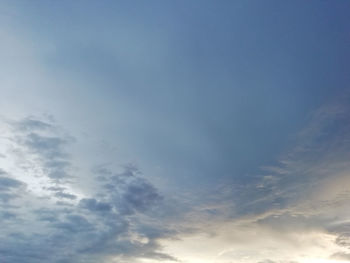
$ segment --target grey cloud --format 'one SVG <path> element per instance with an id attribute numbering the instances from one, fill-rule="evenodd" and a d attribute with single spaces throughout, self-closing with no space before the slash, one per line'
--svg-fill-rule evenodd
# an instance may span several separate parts
<path id="1" fill-rule="evenodd" d="M 52 186 L 54 187 L 49 187 L 45 188 L 45 189 L 56 192 L 61 191 L 63 191 L 67 188 L 63 187 L 56 187 Z"/>
<path id="2" fill-rule="evenodd" d="M 261 261 L 257 263 L 277 263 L 275 261 L 267 259 L 268 260 Z"/>
<path id="3" fill-rule="evenodd" d="M 1 259 L 5 262 L 21 262 L 36 263 L 41 262 L 56 263 L 65 261 L 70 263 L 75 262 L 81 263 L 84 261 L 75 260 L 74 255 L 68 245 L 70 239 L 64 236 L 55 234 L 53 235 L 46 235 L 40 234 L 26 235 L 19 233 L 14 233 L 7 236 L 6 242 L 1 241 L 3 242 L 0 248 Z"/>
<path id="4" fill-rule="evenodd" d="M 350 228 L 347 224 L 348 228 L 344 232 L 340 233 L 338 237 L 336 238 L 335 242 L 340 246 L 350 249 Z"/>
<path id="5" fill-rule="evenodd" d="M 119 212 L 126 215 L 135 213 L 136 212 L 145 212 L 153 207 L 163 199 L 154 186 L 150 184 L 147 180 L 139 176 L 139 172 L 138 169 L 131 165 L 127 165 L 129 166 L 125 166 L 123 172 L 117 174 L 110 177 L 105 180 L 107 183 L 104 184 L 104 188 L 107 190 L 107 194 L 112 201 L 117 205 Z"/>
<path id="6" fill-rule="evenodd" d="M 55 195 L 55 197 L 66 199 L 74 200 L 77 199 L 77 196 L 69 193 L 61 192 L 56 192 Z"/>
<path id="7" fill-rule="evenodd" d="M 66 151 L 67 146 L 75 140 L 68 135 L 62 134 L 62 131 L 56 126 L 54 124 L 33 118 L 26 118 L 17 122 L 13 122 L 12 127 L 16 135 L 13 139 L 17 144 L 18 149 L 34 156 L 42 163 L 42 169 L 45 175 L 54 180 L 58 180 L 70 177 L 69 171 L 71 164 L 70 158 Z"/>
<path id="8" fill-rule="evenodd" d="M 11 200 L 18 197 L 20 196 L 16 194 L 2 193 L 0 191 L 0 199 L 3 203 L 7 203 Z"/>
<path id="9" fill-rule="evenodd" d="M 0 249 L 7 262 L 40 262 L 57 263 L 61 262 L 74 263 L 82 263 L 107 262 L 112 257 L 121 257 L 131 261 L 139 257 L 160 260 L 166 259 L 175 261 L 176 259 L 169 255 L 162 253 L 159 245 L 156 239 L 170 235 L 165 229 L 158 229 L 155 227 L 142 226 L 142 222 L 136 221 L 133 215 L 129 219 L 129 215 L 120 213 L 118 207 L 123 206 L 123 203 L 113 203 L 115 197 L 111 192 L 103 202 L 95 198 L 81 199 L 78 205 L 67 208 L 60 209 L 56 206 L 44 208 L 33 211 L 37 219 L 43 222 L 43 230 L 47 226 L 50 231 L 44 231 L 50 235 L 33 234 L 24 237 L 16 235 L 5 245 L 1 245 Z M 140 190 L 149 191 L 148 187 L 142 187 L 145 182 L 139 178 L 133 178 L 132 182 L 124 181 L 122 189 L 128 189 L 128 183 L 141 185 Z M 138 235 L 146 237 L 148 241 L 144 243 L 133 241 L 129 231 L 137 231 Z M 112 203 L 116 209 L 112 209 Z M 62 190 L 54 188 L 53 190 Z M 125 199 L 127 203 L 130 200 Z M 143 182 L 139 184 L 135 182 Z M 147 209 L 146 205 L 143 209 Z"/>
<path id="10" fill-rule="evenodd" d="M 102 212 L 107 212 L 111 210 L 112 208 L 111 204 L 110 204 L 106 202 L 100 202 L 93 198 L 89 198 L 91 199 L 81 199 L 79 205 L 83 208 L 87 209 L 91 211 Z"/>
<path id="11" fill-rule="evenodd" d="M 12 220 L 16 218 L 18 216 L 15 213 L 6 211 L 0 211 L 0 221 L 3 220 Z"/>
<path id="12" fill-rule="evenodd" d="M 320 186 L 324 179 L 331 178 L 337 179 L 337 175 L 344 173 L 349 169 L 350 163 L 347 157 L 350 151 L 350 125 L 348 121 L 350 114 L 350 107 L 347 105 L 340 105 L 336 104 L 322 107 L 311 116 L 309 124 L 300 132 L 296 139 L 295 147 L 281 156 L 279 162 L 274 166 L 266 166 L 262 167 L 261 174 L 253 176 L 244 177 L 244 180 L 235 182 L 231 185 L 225 185 L 220 189 L 216 189 L 214 196 L 218 191 L 223 193 L 220 197 L 222 202 L 226 197 L 227 201 L 236 200 L 235 214 L 231 216 L 241 216 L 247 214 L 258 214 L 274 209 L 283 209 L 294 204 L 302 203 L 309 198 L 310 193 Z M 323 209 L 337 201 L 333 199 L 328 202 L 323 202 Z"/>
<path id="13" fill-rule="evenodd" d="M 350 253 L 346 253 L 338 252 L 339 253 L 335 253 L 329 258 L 333 259 L 345 261 L 350 261 Z"/>
<path id="14" fill-rule="evenodd" d="M 160 238 L 168 237 L 170 238 L 176 236 L 177 232 L 176 230 L 171 229 L 167 229 L 162 226 L 156 225 L 145 225 L 139 224 L 136 228 L 138 233 L 142 236 L 149 238 L 153 240 L 156 240 Z"/>
<path id="15" fill-rule="evenodd" d="M 58 206 L 67 207 L 71 207 L 75 206 L 71 203 L 66 201 L 59 200 L 58 202 L 57 200 L 55 204 Z"/>
<path id="16" fill-rule="evenodd" d="M 129 185 L 127 187 L 125 192 L 122 197 L 125 204 L 129 206 L 128 208 L 138 211 L 142 212 L 147 210 L 147 209 L 153 205 L 158 201 L 162 199 L 155 188 L 150 184 L 146 181 L 142 179 L 138 179 L 133 182 Z"/>
<path id="17" fill-rule="evenodd" d="M 43 136 L 36 133 L 31 133 L 26 136 L 25 142 L 24 142 L 27 147 L 34 152 L 38 153 L 43 154 L 48 158 L 59 158 L 66 157 L 66 154 L 62 151 L 62 147 L 66 144 L 65 140 L 59 137 L 55 137 Z"/>
<path id="18" fill-rule="evenodd" d="M 54 160 L 49 160 L 45 162 L 46 167 L 50 168 L 51 169 L 62 169 L 66 168 L 70 166 L 70 162 L 66 160 L 58 159 L 52 159 Z"/>
<path id="19" fill-rule="evenodd" d="M 20 181 L 9 177 L 0 177 L 0 191 L 8 191 L 12 189 L 20 187 L 24 185 L 25 184 Z"/>
<path id="20" fill-rule="evenodd" d="M 37 119 L 32 117 L 27 117 L 16 123 L 17 128 L 24 131 L 33 130 L 44 130 L 52 127 L 52 125 L 48 123 Z"/>
<path id="21" fill-rule="evenodd" d="M 50 209 L 40 209 L 33 211 L 35 215 L 36 215 L 38 220 L 42 221 L 46 221 L 51 223 L 56 222 L 59 220 L 59 215 L 62 214 L 58 211 L 57 211 Z"/>
<path id="22" fill-rule="evenodd" d="M 139 177 L 140 173 L 135 167 L 129 166 L 125 166 L 123 172 L 115 174 L 110 170 L 106 168 L 102 168 L 105 178 L 101 195 L 104 198 L 102 202 L 95 198 L 82 199 L 79 204 L 80 208 L 85 209 L 92 213 L 103 221 L 105 226 L 110 229 L 104 232 L 100 232 L 93 246 L 89 246 L 82 251 L 85 253 L 96 255 L 96 254 L 113 255 L 129 258 L 146 257 L 160 260 L 164 259 L 175 260 L 172 256 L 164 254 L 158 251 L 161 249 L 156 240 L 160 238 L 170 236 L 170 233 L 163 227 L 151 229 L 134 218 L 132 222 L 139 227 L 132 227 L 133 231 L 137 231 L 138 234 L 147 238 L 148 243 L 142 243 L 130 240 L 127 233 L 131 230 L 131 225 L 125 220 L 130 216 L 134 216 L 134 212 L 146 213 L 153 208 L 156 202 L 162 199 L 155 188 L 143 178 Z M 115 236 L 123 236 L 127 238 L 122 241 L 115 243 Z M 105 190 L 107 186 L 107 193 Z"/>
<path id="23" fill-rule="evenodd" d="M 6 176 L 8 175 L 4 170 L 0 170 L 0 199 L 3 203 L 7 203 L 11 200 L 15 198 L 19 197 L 19 190 L 26 185 L 24 183 L 16 179 Z"/>
<path id="24" fill-rule="evenodd" d="M 92 171 L 96 176 L 97 180 L 98 179 L 103 181 L 108 179 L 107 178 L 112 176 L 112 171 L 109 169 L 104 165 L 99 165 L 94 167 L 93 167 Z"/>
<path id="25" fill-rule="evenodd" d="M 160 261 L 165 260 L 177 262 L 180 261 L 177 258 L 164 253 L 152 252 L 147 253 L 143 254 L 144 257 L 155 259 Z"/>
<path id="26" fill-rule="evenodd" d="M 319 216 L 312 216 L 308 215 L 308 216 L 301 214 L 294 214 L 290 211 L 280 212 L 276 211 L 275 213 L 272 212 L 264 217 L 260 218 L 255 221 L 257 224 L 272 228 L 274 230 L 289 232 L 296 231 L 307 231 L 319 229 L 323 228 L 328 222 L 328 220 L 324 218 L 320 218 Z"/>
<path id="27" fill-rule="evenodd" d="M 72 178 L 71 169 L 72 163 L 68 150 L 70 145 L 73 141 L 69 136 L 65 135 L 53 124 L 31 117 L 22 120 L 13 125 L 13 135 L 12 140 L 15 150 L 12 154 L 18 154 L 19 164 L 25 163 L 27 168 L 32 166 L 37 170 L 41 170 L 55 185 L 42 187 L 60 200 L 53 204 L 43 199 L 37 199 L 28 192 L 20 193 L 23 198 L 18 202 L 25 202 L 29 209 L 21 210 L 14 209 L 1 211 L 0 218 L 9 232 L 0 237 L 0 252 L 3 260 L 10 263 L 21 262 L 36 263 L 40 262 L 53 263 L 93 263 L 98 262 L 105 263 L 116 257 L 123 258 L 133 262 L 136 258 L 150 258 L 158 260 L 177 260 L 170 255 L 162 253 L 162 248 L 157 241 L 161 238 L 167 238 L 175 234 L 163 226 L 158 226 L 143 222 L 139 217 L 148 218 L 155 217 L 159 212 L 154 212 L 163 208 L 159 205 L 163 199 L 155 187 L 143 177 L 140 171 L 133 165 L 126 165 L 122 172 L 116 172 L 105 165 L 96 166 L 92 171 L 96 180 L 95 191 L 90 197 L 79 200 L 77 196 L 68 190 L 69 181 L 63 179 Z M 4 203 L 2 207 L 8 208 L 5 203 L 17 197 L 24 184 L 12 178 L 4 171 L 0 169 L 0 199 Z M 21 228 L 25 229 L 25 234 L 17 232 L 17 211 L 24 211 L 21 215 Z M 133 235 L 142 236 L 147 242 L 141 242 L 133 239 Z M 34 210 L 29 210 L 32 203 Z"/>
<path id="28" fill-rule="evenodd" d="M 60 231 L 66 231 L 75 233 L 78 232 L 85 232 L 92 231 L 95 229 L 93 224 L 90 223 L 84 216 L 78 215 L 67 215 L 65 220 L 61 222 L 57 222 L 52 225 L 54 227 L 60 229 Z"/>

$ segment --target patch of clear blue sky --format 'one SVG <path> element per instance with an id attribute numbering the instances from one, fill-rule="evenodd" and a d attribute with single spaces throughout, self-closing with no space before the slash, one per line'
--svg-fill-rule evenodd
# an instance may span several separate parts
<path id="1" fill-rule="evenodd" d="M 14 5 L 20 8 L 19 25 L 28 30 L 38 41 L 55 44 L 55 51 L 44 53 L 42 59 L 44 66 L 59 76 L 67 76 L 86 81 L 89 85 L 77 87 L 69 92 L 76 101 L 69 107 L 87 112 L 87 119 L 94 110 L 101 113 L 101 136 L 108 134 L 108 140 L 120 140 L 137 155 L 151 164 L 165 166 L 169 182 L 194 184 L 199 181 L 208 182 L 219 180 L 244 180 L 257 173 L 259 166 L 271 163 L 290 142 L 290 138 L 305 124 L 308 114 L 332 96 L 348 88 L 350 63 L 349 44 L 349 1 L 199 1 L 16 1 Z M 88 98 L 96 103 L 98 109 L 93 109 L 83 102 Z M 121 126 L 116 114 L 124 119 Z M 119 136 L 112 137 L 116 129 Z M 118 128 L 113 128 L 118 121 Z"/>

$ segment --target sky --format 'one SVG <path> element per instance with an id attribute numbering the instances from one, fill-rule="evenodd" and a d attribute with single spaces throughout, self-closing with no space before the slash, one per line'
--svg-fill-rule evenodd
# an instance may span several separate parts
<path id="1" fill-rule="evenodd" d="M 350 263 L 350 1 L 276 1 L 152 0 L 148 1 L 76 0 L 45 1 L 3 0 L 0 6 L 0 262 L 13 263 L 284 263 Z"/>

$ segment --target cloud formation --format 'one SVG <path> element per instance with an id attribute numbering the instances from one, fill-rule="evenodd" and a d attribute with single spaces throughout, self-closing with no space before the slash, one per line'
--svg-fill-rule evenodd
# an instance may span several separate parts
<path id="1" fill-rule="evenodd" d="M 165 241 L 164 244 L 168 252 L 178 255 L 188 262 L 201 262 L 201 258 L 205 258 L 209 261 L 228 263 L 233 262 L 330 262 L 334 260 L 347 261 L 350 250 L 349 238 L 350 198 L 350 163 L 348 159 L 350 151 L 350 127 L 347 121 L 350 111 L 346 103 L 338 101 L 322 107 L 310 115 L 309 122 L 305 128 L 298 134 L 294 148 L 282 155 L 276 166 L 263 166 L 260 175 L 252 176 L 246 183 L 228 184 L 221 186 L 212 193 L 212 198 L 207 198 L 208 202 L 200 204 L 188 216 L 187 224 L 189 228 L 193 227 L 194 232 L 180 233 L 179 237 L 181 241 Z"/>
<path id="2" fill-rule="evenodd" d="M 69 136 L 60 134 L 59 128 L 53 123 L 33 118 L 26 118 L 22 120 L 7 122 L 9 132 L 8 145 L 2 145 L 8 148 L 5 159 L 12 160 L 15 165 L 23 161 L 27 165 L 18 166 L 11 175 L 4 170 L 0 170 L 0 196 L 2 201 L 0 219 L 7 230 L 1 232 L 1 259 L 5 262 L 51 262 L 55 263 L 68 262 L 126 262 L 130 260 L 135 262 L 143 258 L 175 261 L 174 257 L 161 252 L 161 247 L 158 240 L 169 235 L 169 231 L 163 226 L 159 228 L 152 225 L 151 211 L 159 208 L 163 200 L 157 189 L 143 177 L 136 167 L 132 165 L 125 166 L 121 172 L 115 172 L 104 166 L 92 169 L 91 177 L 95 178 L 95 194 L 83 193 L 75 194 L 80 182 L 73 183 L 75 176 L 67 170 L 72 166 L 72 160 L 66 149 L 70 143 L 75 143 Z M 25 178 L 32 187 L 25 188 L 26 184 L 16 178 Z M 25 209 L 18 208 L 26 205 Z"/>
<path id="3" fill-rule="evenodd" d="M 108 164 L 90 166 L 91 192 L 79 187 L 81 176 L 72 174 L 74 158 L 67 152 L 76 141 L 52 121 L 32 117 L 17 121 L 7 121 L 8 133 L 4 142 L 6 162 L 12 161 L 16 170 L 7 165 L 8 171 L 0 169 L 0 192 L 1 208 L 0 219 L 7 227 L 0 237 L 9 241 L 1 247 L 3 258 L 8 262 L 123 262 L 148 260 L 165 261 L 199 262 L 203 259 L 226 263 L 234 259 L 239 262 L 307 262 L 316 253 L 321 258 L 347 261 L 350 252 L 348 215 L 350 198 L 349 179 L 349 163 L 346 157 L 350 150 L 349 141 L 350 127 L 339 124 L 347 118 L 349 110 L 345 106 L 337 104 L 323 107 L 312 115 L 306 128 L 299 133 L 294 148 L 282 156 L 277 165 L 261 167 L 261 175 L 252 177 L 246 183 L 226 184 L 200 201 L 184 199 L 180 196 L 177 200 L 164 196 L 146 179 L 135 165 L 125 165 L 119 170 Z M 25 209 L 18 208 L 25 205 Z"/>
<path id="4" fill-rule="evenodd" d="M 2 243 L 1 252 L 6 262 L 117 262 L 168 261 L 199 262 L 203 260 L 227 263 L 232 261 L 252 263 L 261 262 L 307 262 L 320 259 L 337 260 L 347 260 L 350 252 L 349 235 L 349 203 L 350 197 L 349 180 L 350 164 L 346 156 L 350 151 L 350 126 L 341 124 L 347 119 L 350 111 L 346 106 L 339 103 L 323 107 L 311 115 L 309 123 L 297 136 L 295 147 L 281 157 L 276 165 L 262 166 L 260 175 L 251 176 L 248 181 L 219 186 L 214 192 L 188 199 L 183 195 L 176 198 L 162 195 L 158 189 L 146 179 L 135 165 L 130 164 L 118 169 L 109 164 L 90 165 L 88 177 L 81 176 L 78 169 L 72 169 L 75 158 L 68 152 L 76 141 L 52 121 L 32 117 L 17 121 L 8 121 L 4 123 L 8 130 L 4 141 L 6 170 L 0 169 L 0 194 L 1 208 L 0 219 L 7 228 L 1 234 Z M 79 181 L 90 177 L 89 192 Z"/>
<path id="5" fill-rule="evenodd" d="M 129 1 L 41 1 L 34 5 L 22 1 L 2 0 L 0 7 L 0 262 L 13 263 L 170 263 L 176 261 L 186 263 L 349 263 L 350 213 L 350 136 L 349 79 L 350 57 L 348 41 L 350 2 L 312 1 L 280 3 L 255 1 L 141 1 L 136 5 Z"/>

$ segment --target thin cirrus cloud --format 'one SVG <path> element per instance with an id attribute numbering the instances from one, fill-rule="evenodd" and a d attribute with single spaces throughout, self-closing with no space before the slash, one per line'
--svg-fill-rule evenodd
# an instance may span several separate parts
<path id="1" fill-rule="evenodd" d="M 298 135 L 298 139 L 295 147 L 282 156 L 278 166 L 270 167 L 262 167 L 263 176 L 246 185 L 222 186 L 219 194 L 215 193 L 214 203 L 204 204 L 195 212 L 190 214 L 188 223 L 197 228 L 197 232 L 190 234 L 181 234 L 181 241 L 164 241 L 169 252 L 182 255 L 190 262 L 200 262 L 199 258 L 207 258 L 211 261 L 220 262 L 230 262 L 234 259 L 240 262 L 323 262 L 343 261 L 347 262 L 349 258 L 349 204 L 350 196 L 349 181 L 349 135 L 350 127 L 346 121 L 349 116 L 349 109 L 347 104 L 337 102 L 322 107 L 313 113 L 309 123 Z M 211 216 L 215 210 L 216 217 Z"/>

